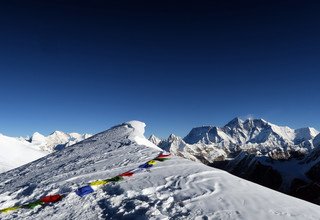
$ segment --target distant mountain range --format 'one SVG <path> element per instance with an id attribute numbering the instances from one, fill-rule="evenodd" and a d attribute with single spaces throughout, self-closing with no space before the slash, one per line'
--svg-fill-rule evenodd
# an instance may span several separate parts
<path id="1" fill-rule="evenodd" d="M 0 134 L 0 148 L 2 152 L 0 155 L 0 172 L 4 172 L 20 166 L 35 160 L 57 150 L 60 150 L 67 146 L 69 146 L 85 139 L 91 136 L 90 134 L 66 133 L 60 131 L 56 131 L 51 134 L 47 136 L 45 136 L 37 132 L 32 135 L 31 138 L 14 137 L 10 137 Z"/>
<path id="2" fill-rule="evenodd" d="M 51 134 L 47 136 L 45 136 L 37 132 L 34 133 L 27 141 L 36 146 L 41 150 L 45 151 L 52 152 L 56 150 L 60 150 L 65 147 L 68 146 L 72 145 L 76 143 L 92 136 L 91 134 L 68 133 L 65 133 L 60 131 L 56 131 Z"/>
<path id="3" fill-rule="evenodd" d="M 309 127 L 297 129 L 292 129 L 285 126 L 278 126 L 262 119 L 251 119 L 243 120 L 236 118 L 222 127 L 208 126 L 204 126 L 193 128 L 187 136 L 183 138 L 171 134 L 167 140 L 161 140 L 153 135 L 148 139 L 152 142 L 160 147 L 180 156 L 196 161 L 200 161 L 208 165 L 223 169 L 231 173 L 271 188 L 320 204 L 320 134 L 316 129 Z"/>

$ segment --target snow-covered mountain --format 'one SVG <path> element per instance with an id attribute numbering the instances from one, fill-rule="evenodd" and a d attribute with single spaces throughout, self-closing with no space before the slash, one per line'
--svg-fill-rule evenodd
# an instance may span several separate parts
<path id="1" fill-rule="evenodd" d="M 152 135 L 147 139 L 156 145 L 158 146 L 162 141 L 162 140 L 154 135 Z"/>
<path id="2" fill-rule="evenodd" d="M 223 148 L 231 152 L 240 148 L 249 149 L 247 148 L 261 149 L 262 151 L 277 148 L 284 150 L 290 147 L 296 149 L 303 148 L 309 151 L 313 148 L 312 140 L 319 132 L 312 128 L 292 129 L 288 127 L 280 126 L 275 125 L 262 119 L 248 119 L 244 121 L 238 118 L 235 118 L 224 126 L 223 127 L 205 126 L 193 128 L 187 136 L 183 140 L 188 144 L 202 143 L 205 144 L 213 144 L 218 147 Z"/>
<path id="3" fill-rule="evenodd" d="M 314 147 L 312 140 L 319 132 L 313 128 L 292 129 L 288 127 L 284 127 L 275 125 L 262 119 L 250 119 L 243 121 L 239 118 L 235 118 L 223 127 L 205 126 L 193 128 L 185 138 L 178 137 L 172 134 L 167 140 L 160 141 L 154 137 L 148 139 L 161 147 L 168 149 L 177 155 L 182 155 L 188 158 L 196 158 L 207 161 L 209 163 L 229 157 L 233 157 L 241 151 L 248 152 L 257 155 L 263 155 L 277 159 L 287 159 L 298 154 L 306 154 L 311 151 Z"/>
<path id="4" fill-rule="evenodd" d="M 231 175 L 224 171 L 182 158 L 174 156 L 169 160 L 158 162 L 149 169 L 144 169 L 130 177 L 125 177 L 119 182 L 110 183 L 98 188 L 88 195 L 81 198 L 73 192 L 92 181 L 106 179 L 136 168 L 157 156 L 160 149 L 143 137 L 144 123 L 133 121 L 112 128 L 65 149 L 58 151 L 31 163 L 0 175 L 0 209 L 19 205 L 39 199 L 46 195 L 63 194 L 62 200 L 47 206 L 38 205 L 34 208 L 30 207 L 12 210 L 16 212 L 5 214 L 0 214 L 1 219 L 9 219 L 13 218 L 22 219 L 152 219 L 242 219 L 250 220 L 262 219 L 319 219 L 320 213 L 319 206 L 277 192 Z"/>
<path id="5" fill-rule="evenodd" d="M 37 132 L 34 133 L 28 141 L 36 146 L 41 150 L 50 152 L 50 153 L 56 150 L 60 150 L 65 147 L 68 146 L 72 145 L 76 143 L 92 136 L 93 135 L 87 134 L 69 133 L 65 133 L 60 131 L 56 131 L 51 134 L 47 136 L 45 136 Z"/>
<path id="6" fill-rule="evenodd" d="M 172 135 L 166 140 L 163 140 L 157 144 L 161 147 L 168 150 L 172 153 L 195 161 L 199 161 L 211 166 L 221 168 L 239 176 L 269 187 L 320 204 L 320 194 L 315 193 L 319 188 L 312 186 L 314 190 L 308 189 L 311 193 L 308 197 L 305 197 L 306 193 L 298 193 L 297 190 L 301 190 L 301 187 L 315 183 L 320 183 L 320 178 L 310 178 L 310 169 L 318 164 L 317 162 L 320 156 L 320 141 L 319 132 L 313 128 L 292 129 L 288 127 L 275 125 L 262 119 L 250 119 L 243 121 L 237 117 L 222 127 L 205 126 L 193 128 L 185 138 L 182 138 Z"/>
<path id="7" fill-rule="evenodd" d="M 58 131 L 56 131 L 46 137 L 37 132 L 33 134 L 31 138 L 21 138 L 10 137 L 0 134 L 0 149 L 2 150 L 2 154 L 0 154 L 0 173 L 7 171 L 14 168 L 18 167 L 42 157 L 56 150 L 60 150 L 66 146 L 69 146 L 85 139 L 91 136 L 87 134 L 82 135 L 77 133 L 72 133 L 68 134 Z"/>

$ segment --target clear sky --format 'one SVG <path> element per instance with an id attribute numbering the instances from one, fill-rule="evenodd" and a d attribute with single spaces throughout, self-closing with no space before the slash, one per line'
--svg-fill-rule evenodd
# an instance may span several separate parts
<path id="1" fill-rule="evenodd" d="M 55 130 L 95 133 L 102 131 L 116 124 L 135 119 L 147 122 L 147 135 L 154 133 L 164 138 L 171 133 L 185 136 L 192 127 L 203 125 L 223 125 L 236 116 L 263 118 L 276 124 L 289 126 L 294 128 L 310 126 L 320 130 L 320 5 L 314 1 L 230 1 L 226 0 L 198 1 L 124 1 L 82 0 L 20 1 L 11 0 L 0 2 L 0 133 L 13 136 L 29 135 L 36 131 L 47 134 Z"/>

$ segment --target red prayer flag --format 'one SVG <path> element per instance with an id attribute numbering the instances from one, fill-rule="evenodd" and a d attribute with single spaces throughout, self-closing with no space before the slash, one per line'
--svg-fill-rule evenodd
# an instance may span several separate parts
<path id="1" fill-rule="evenodd" d="M 157 158 L 165 158 L 171 156 L 170 152 L 169 154 L 165 154 L 161 153 Z"/>
<path id="2" fill-rule="evenodd" d="M 125 176 L 129 177 L 133 175 L 134 173 L 130 171 L 126 171 L 128 172 L 125 172 L 119 175 L 120 176 Z"/>
<path id="3" fill-rule="evenodd" d="M 55 194 L 57 195 L 52 195 L 46 196 L 40 199 L 42 202 L 47 203 L 54 203 L 60 201 L 62 198 L 63 197 L 59 194 Z"/>

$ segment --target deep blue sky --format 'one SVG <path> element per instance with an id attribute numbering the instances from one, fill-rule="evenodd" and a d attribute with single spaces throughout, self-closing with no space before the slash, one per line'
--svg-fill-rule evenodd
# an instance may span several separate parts
<path id="1" fill-rule="evenodd" d="M 216 1 L 111 1 L 55 1 L 13 1 L 0 2 L 0 92 L 1 96 L 0 117 L 0 132 L 12 136 L 27 135 L 37 131 L 47 134 L 56 130 L 96 133 L 121 122 L 137 119 L 147 123 L 147 135 L 154 133 L 163 137 L 173 133 L 184 136 L 192 127 L 206 124 L 223 125 L 236 116 L 245 117 L 250 116 L 263 118 L 277 124 L 293 127 L 312 126 L 320 130 L 320 5 L 314 1 L 230 1 L 226 0 Z"/>

